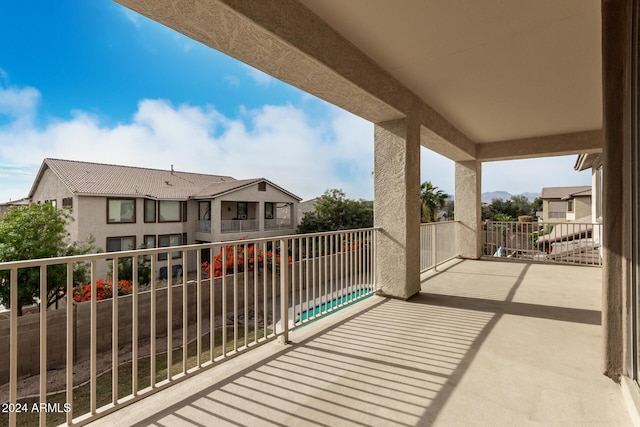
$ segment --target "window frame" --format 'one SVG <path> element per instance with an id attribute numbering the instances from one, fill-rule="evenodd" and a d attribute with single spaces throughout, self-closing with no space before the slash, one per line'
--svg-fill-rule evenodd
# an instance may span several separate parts
<path id="1" fill-rule="evenodd" d="M 236 217 L 238 220 L 242 220 L 241 216 L 244 215 L 246 220 L 247 218 L 248 220 L 248 202 L 244 201 L 238 201 L 236 205 Z M 240 211 L 240 206 L 244 206 L 244 212 L 242 215 Z"/>
<path id="2" fill-rule="evenodd" d="M 264 218 L 267 219 L 274 219 L 275 217 L 275 203 L 273 202 L 265 202 L 264 205 Z M 270 212 L 268 211 L 267 206 L 270 206 L 271 208 Z M 272 216 L 268 216 L 269 213 Z"/>
<path id="3" fill-rule="evenodd" d="M 182 206 L 186 202 L 175 200 L 158 200 L 157 207 L 157 223 L 172 223 L 183 222 L 187 219 L 182 217 L 186 215 L 186 208 Z M 178 219 L 164 220 L 162 218 L 162 207 L 163 203 L 168 203 L 166 202 L 171 202 L 178 203 Z"/>
<path id="4" fill-rule="evenodd" d="M 145 198 L 144 201 L 144 223 L 154 223 L 158 222 L 158 204 L 156 200 L 155 199 L 151 199 Z M 153 202 L 153 220 L 148 220 L 149 208 L 148 206 L 149 202 Z"/>
<path id="5" fill-rule="evenodd" d="M 574 204 L 574 199 L 568 199 L 567 202 L 567 212 L 573 213 L 574 212 L 575 202 Z"/>
<path id="6" fill-rule="evenodd" d="M 182 243 L 183 234 L 179 233 L 172 233 L 166 234 L 157 235 L 156 244 L 156 248 L 170 248 L 174 246 L 180 246 L 184 243 Z M 176 245 L 161 246 L 160 239 L 165 237 L 169 238 L 169 244 L 172 237 L 178 237 L 179 243 Z M 182 251 L 171 251 L 172 259 L 178 259 L 182 257 Z M 158 253 L 157 256 L 158 261 L 166 261 L 168 257 L 167 258 L 167 253 Z"/>
<path id="7" fill-rule="evenodd" d="M 143 237 L 143 241 L 145 249 L 149 249 L 156 248 L 157 244 L 157 236 L 155 235 L 144 235 Z M 153 244 L 150 248 L 147 243 L 147 242 L 149 238 L 153 239 Z"/>
<path id="8" fill-rule="evenodd" d="M 107 237 L 106 240 L 106 244 L 105 248 L 107 253 L 112 253 L 125 251 L 130 250 L 135 250 L 136 248 L 136 236 L 134 235 L 128 235 L 124 236 L 115 236 Z M 122 244 L 122 239 L 132 239 L 133 243 L 132 248 L 130 249 L 122 249 L 122 245 L 120 244 L 121 245 L 121 249 L 117 251 L 110 251 L 109 248 L 109 242 L 112 240 L 117 240 L 117 239 L 121 241 Z"/>
<path id="9" fill-rule="evenodd" d="M 62 207 L 65 208 L 73 208 L 73 197 L 67 197 L 62 199 Z"/>
<path id="10" fill-rule="evenodd" d="M 137 207 L 136 198 L 107 198 L 106 209 L 107 224 L 135 224 L 137 221 L 137 214 L 136 210 Z M 110 201 L 129 201 L 133 202 L 133 216 L 132 221 L 111 221 L 109 213 L 110 207 Z"/>

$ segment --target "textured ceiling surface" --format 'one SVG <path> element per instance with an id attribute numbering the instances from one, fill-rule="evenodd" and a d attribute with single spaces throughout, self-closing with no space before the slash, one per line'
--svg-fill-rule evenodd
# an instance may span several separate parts
<path id="1" fill-rule="evenodd" d="M 404 0 L 400 2 L 385 0 L 299 0 L 306 6 L 435 109 L 476 143 L 600 129 L 602 125 L 601 39 L 600 0 L 484 0 L 453 1 L 447 0 Z"/>

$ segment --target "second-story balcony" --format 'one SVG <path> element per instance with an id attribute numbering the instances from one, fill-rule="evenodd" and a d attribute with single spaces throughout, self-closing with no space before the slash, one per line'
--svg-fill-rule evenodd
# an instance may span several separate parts
<path id="1" fill-rule="evenodd" d="M 599 352 L 593 349 L 600 347 L 600 269 L 561 265 L 454 260 L 423 277 L 421 294 L 406 302 L 374 296 L 291 334 L 287 345 L 274 341 L 226 364 L 224 370 L 215 368 L 95 422 L 97 426 L 111 426 L 120 423 L 143 425 L 248 425 L 431 426 L 596 425 L 631 426 L 619 386 L 601 374 Z"/>
<path id="2" fill-rule="evenodd" d="M 601 338 L 601 268 L 530 262 L 498 262 L 455 259 L 456 222 L 422 225 L 421 251 L 424 260 L 420 294 L 406 301 L 373 295 L 376 285 L 376 236 L 382 229 L 354 230 L 181 247 L 182 265 L 204 261 L 201 249 L 208 249 L 208 267 L 175 280 L 170 293 L 154 278 L 148 291 L 133 285 L 133 295 L 114 295 L 112 300 L 69 301 L 60 309 L 32 315 L 36 321 L 10 314 L 7 377 L 11 378 L 3 399 L 10 404 L 72 402 L 70 413 L 3 414 L 10 423 L 94 423 L 98 425 L 295 425 L 505 425 L 631 425 L 619 386 L 600 373 L 599 347 Z M 0 264 L 0 270 L 10 271 L 9 284 L 16 283 L 21 269 L 87 262 L 93 267 L 100 258 L 155 255 L 167 249 L 159 249 Z M 29 362 L 32 375 L 51 367 L 38 381 L 26 381 Z M 29 383 L 40 384 L 40 397 L 29 397 Z"/>
<path id="3" fill-rule="evenodd" d="M 268 218 L 264 220 L 264 228 L 267 230 L 290 230 L 294 228 L 293 221 L 291 218 L 276 218 L 270 219 Z"/>
<path id="4" fill-rule="evenodd" d="M 231 220 L 221 220 L 220 223 L 221 229 L 221 233 L 234 233 L 250 231 L 259 231 L 259 221 L 256 219 L 233 219 Z"/>

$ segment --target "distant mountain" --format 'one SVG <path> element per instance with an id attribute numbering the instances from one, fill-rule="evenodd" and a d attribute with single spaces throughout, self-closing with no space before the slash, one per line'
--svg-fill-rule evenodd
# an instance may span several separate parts
<path id="1" fill-rule="evenodd" d="M 482 193 L 482 197 L 481 199 L 483 203 L 491 203 L 495 199 L 510 200 L 512 196 L 509 192 L 503 191 L 495 191 L 491 192 L 486 192 Z M 520 194 L 528 198 L 531 203 L 535 198 L 540 197 L 540 193 L 528 192 Z"/>

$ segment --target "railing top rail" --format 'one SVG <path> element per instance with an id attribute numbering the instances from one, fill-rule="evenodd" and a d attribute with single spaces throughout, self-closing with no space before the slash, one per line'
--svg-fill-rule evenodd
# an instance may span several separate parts
<path id="1" fill-rule="evenodd" d="M 518 222 L 520 221 L 497 221 L 485 220 L 481 222 L 483 223 L 495 225 L 505 225 L 522 224 L 545 225 L 570 225 L 574 226 L 587 225 L 594 225 L 601 226 L 603 223 L 593 222 L 577 222 L 573 221 L 569 222 L 544 221 Z M 435 223 L 427 223 L 430 224 L 437 224 Z"/>
<path id="2" fill-rule="evenodd" d="M 14 268 L 23 268 L 54 265 L 72 262 L 89 262 L 93 260 L 115 259 L 148 255 L 155 255 L 161 253 L 184 251 L 195 250 L 205 248 L 214 248 L 231 245 L 239 245 L 272 242 L 272 241 L 298 238 L 315 237 L 330 235 L 339 235 L 357 232 L 381 230 L 381 227 L 372 227 L 370 228 L 352 229 L 326 232 L 302 234 L 295 234 L 262 238 L 256 238 L 218 242 L 145 249 L 139 249 L 122 251 L 60 257 L 4 262 L 0 263 L 0 270 L 8 270 Z"/>
<path id="3" fill-rule="evenodd" d="M 457 223 L 461 222 L 458 220 L 452 220 L 450 221 L 444 221 L 434 222 L 422 223 L 419 225 L 423 226 L 440 225 L 448 224 Z"/>

